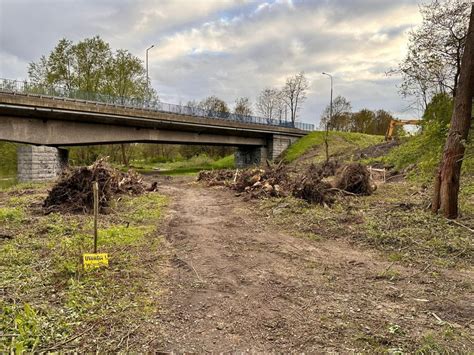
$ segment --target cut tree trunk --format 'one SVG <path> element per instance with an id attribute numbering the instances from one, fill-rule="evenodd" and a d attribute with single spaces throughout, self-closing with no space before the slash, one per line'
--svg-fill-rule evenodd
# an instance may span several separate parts
<path id="1" fill-rule="evenodd" d="M 459 80 L 454 101 L 454 108 L 449 131 L 446 141 L 441 162 L 435 180 L 434 189 L 434 193 L 432 201 L 432 211 L 436 213 L 440 210 L 446 218 L 454 219 L 458 217 L 458 197 L 462 163 L 465 151 L 465 144 L 468 137 L 471 123 L 472 109 L 472 102 L 474 95 L 474 3 L 471 9 L 471 13 L 468 33 L 466 41 L 465 50 L 463 55 Z"/>

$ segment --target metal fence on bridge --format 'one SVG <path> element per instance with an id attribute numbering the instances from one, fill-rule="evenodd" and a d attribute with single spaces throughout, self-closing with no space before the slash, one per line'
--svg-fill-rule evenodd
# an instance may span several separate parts
<path id="1" fill-rule="evenodd" d="M 0 91 L 2 92 L 59 98 L 96 104 L 98 103 L 110 105 L 119 106 L 126 108 L 143 109 L 152 111 L 185 115 L 246 123 L 294 128 L 306 131 L 314 131 L 314 125 L 308 123 L 285 121 L 254 116 L 240 115 L 239 114 L 206 110 L 200 108 L 167 103 L 162 102 L 158 100 L 151 100 L 113 96 L 104 94 L 87 92 L 71 89 L 64 86 L 45 86 L 33 84 L 26 81 L 21 81 L 6 79 L 0 79 Z"/>

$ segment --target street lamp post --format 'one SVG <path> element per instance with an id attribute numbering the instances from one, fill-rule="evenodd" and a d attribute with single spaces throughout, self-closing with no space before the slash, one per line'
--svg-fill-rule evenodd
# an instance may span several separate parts
<path id="1" fill-rule="evenodd" d="M 326 75 L 330 78 L 331 85 L 330 94 L 330 121 L 332 118 L 333 100 L 333 76 L 330 74 L 324 72 L 321 74 Z"/>
<path id="2" fill-rule="evenodd" d="M 149 84 L 149 80 L 148 63 L 148 51 L 154 47 L 154 45 L 151 45 L 150 47 L 146 49 L 146 72 L 147 84 Z"/>
<path id="3" fill-rule="evenodd" d="M 328 76 L 330 79 L 331 86 L 330 93 L 330 115 L 329 119 L 326 123 L 325 132 L 325 142 L 326 158 L 326 162 L 330 161 L 329 160 L 329 151 L 328 142 L 329 128 L 329 124 L 332 120 L 333 104 L 333 76 L 330 74 L 324 72 L 321 74 Z"/>

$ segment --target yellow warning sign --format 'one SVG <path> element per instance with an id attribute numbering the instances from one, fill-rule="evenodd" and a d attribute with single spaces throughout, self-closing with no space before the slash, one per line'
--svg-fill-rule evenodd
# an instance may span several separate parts
<path id="1" fill-rule="evenodd" d="M 100 254 L 83 254 L 83 260 L 84 270 L 88 271 L 103 266 L 108 266 L 108 254 L 104 253 Z"/>

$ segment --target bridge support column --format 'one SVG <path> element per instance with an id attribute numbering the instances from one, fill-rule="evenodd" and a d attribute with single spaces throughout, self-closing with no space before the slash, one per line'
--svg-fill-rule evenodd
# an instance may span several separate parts
<path id="1" fill-rule="evenodd" d="M 268 143 L 268 159 L 273 160 L 277 159 L 282 153 L 285 149 L 286 149 L 298 139 L 297 137 L 281 135 L 274 134 Z"/>
<path id="2" fill-rule="evenodd" d="M 264 162 L 267 157 L 267 148 L 263 146 L 242 146 L 237 149 L 235 153 L 235 164 L 236 168 L 246 168 L 246 167 L 259 165 Z"/>
<path id="3" fill-rule="evenodd" d="M 293 136 L 279 135 L 275 134 L 268 138 L 266 146 L 240 146 L 235 153 L 235 166 L 238 168 L 243 168 L 258 165 L 265 162 L 266 159 L 271 160 L 277 159 L 282 153 L 286 149 L 299 138 Z"/>
<path id="4" fill-rule="evenodd" d="M 52 147 L 40 146 L 26 145 L 24 146 L 20 146 L 17 151 L 17 170 L 18 180 L 22 182 L 45 181 L 51 180 L 57 177 L 68 164 L 68 151 L 64 149 L 60 149 Z"/>

